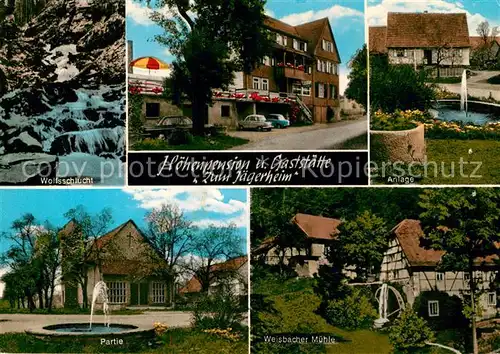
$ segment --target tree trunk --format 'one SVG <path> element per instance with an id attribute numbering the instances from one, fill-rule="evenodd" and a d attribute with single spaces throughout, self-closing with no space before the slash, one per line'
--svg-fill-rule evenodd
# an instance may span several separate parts
<path id="1" fill-rule="evenodd" d="M 478 354 L 478 346 L 476 328 L 476 317 L 475 294 L 475 281 L 473 277 L 473 258 L 469 256 L 469 272 L 470 280 L 471 300 L 472 316 L 471 320 L 472 334 L 473 352 L 474 354 Z"/>
<path id="2" fill-rule="evenodd" d="M 200 136 L 204 136 L 205 118 L 205 114 L 206 110 L 205 109 L 206 103 L 201 95 L 197 95 L 196 92 L 193 96 L 192 107 L 193 132 L 193 135 Z"/>
<path id="3" fill-rule="evenodd" d="M 86 309 L 87 307 L 88 309 L 88 298 L 87 285 L 88 281 L 87 277 L 85 277 L 81 285 L 82 287 L 82 297 L 83 301 L 82 308 Z"/>

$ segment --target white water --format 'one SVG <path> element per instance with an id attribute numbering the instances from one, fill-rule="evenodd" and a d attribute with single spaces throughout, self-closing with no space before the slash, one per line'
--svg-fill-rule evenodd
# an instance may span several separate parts
<path id="1" fill-rule="evenodd" d="M 388 297 L 388 288 L 386 283 L 383 283 L 381 287 L 379 298 L 379 320 L 386 322 L 387 321 L 387 311 L 388 303 L 387 305 Z"/>
<path id="2" fill-rule="evenodd" d="M 467 75 L 466 70 L 463 70 L 461 81 L 460 101 L 460 107 L 461 111 L 464 111 L 466 115 L 467 113 Z"/>
<path id="3" fill-rule="evenodd" d="M 109 328 L 110 322 L 110 311 L 108 303 L 107 287 L 105 281 L 100 281 L 95 284 L 92 295 L 92 299 L 89 329 L 91 330 L 92 328 L 93 317 L 94 307 L 96 302 L 100 297 L 103 304 L 104 322 Z"/>

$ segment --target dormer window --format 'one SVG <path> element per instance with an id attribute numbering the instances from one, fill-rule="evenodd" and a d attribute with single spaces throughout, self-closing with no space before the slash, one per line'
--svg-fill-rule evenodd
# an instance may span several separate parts
<path id="1" fill-rule="evenodd" d="M 328 41 L 323 39 L 322 42 L 322 49 L 329 52 L 334 52 L 334 47 L 332 42 Z"/>
<path id="2" fill-rule="evenodd" d="M 287 37 L 282 35 L 278 33 L 276 35 L 276 40 L 277 44 L 285 46 L 287 45 Z"/>
<path id="3" fill-rule="evenodd" d="M 300 42 L 299 45 L 300 43 L 300 48 L 298 48 L 302 51 L 305 51 L 306 53 L 307 49 L 307 43 L 305 42 Z"/>
<path id="4" fill-rule="evenodd" d="M 293 39 L 293 47 L 295 50 L 299 50 L 299 41 L 297 39 Z"/>

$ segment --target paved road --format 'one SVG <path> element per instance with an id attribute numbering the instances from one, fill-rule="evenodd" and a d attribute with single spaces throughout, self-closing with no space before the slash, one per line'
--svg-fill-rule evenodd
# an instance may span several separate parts
<path id="1" fill-rule="evenodd" d="M 247 144 L 239 146 L 233 148 L 233 150 L 314 150 L 329 149 L 348 140 L 367 133 L 367 123 L 366 118 L 358 120 L 350 121 L 344 121 L 322 126 L 320 129 L 297 131 L 290 129 L 280 130 L 280 135 L 268 135 L 267 137 L 265 132 L 259 132 L 263 138 L 258 141 L 251 142 Z"/>
<path id="2" fill-rule="evenodd" d="M 89 322 L 89 315 L 57 315 L 5 314 L 0 314 L 0 333 L 17 332 L 23 332 L 28 329 L 36 327 L 62 323 L 84 323 Z M 141 327 L 153 327 L 154 322 L 160 322 L 166 324 L 170 327 L 189 327 L 191 324 L 192 315 L 190 312 L 170 311 L 152 311 L 134 315 L 119 315 L 113 316 L 111 313 L 111 323 L 131 324 Z M 94 315 L 94 321 L 98 323 L 103 321 L 103 315 Z"/>
<path id="3" fill-rule="evenodd" d="M 500 85 L 493 85 L 488 83 L 487 79 L 493 76 L 499 75 L 500 71 L 473 71 L 478 75 L 471 76 L 467 81 L 468 94 L 479 98 L 484 97 L 492 97 L 497 100 L 500 100 Z M 461 90 L 461 86 L 460 82 L 455 84 L 438 84 L 445 88 L 449 91 L 455 93 L 460 94 Z"/>

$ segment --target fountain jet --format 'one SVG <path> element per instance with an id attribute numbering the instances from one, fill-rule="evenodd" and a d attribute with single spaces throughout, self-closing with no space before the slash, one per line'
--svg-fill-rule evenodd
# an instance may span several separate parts
<path id="1" fill-rule="evenodd" d="M 462 112 L 463 110 L 467 116 L 467 75 L 466 70 L 463 70 L 461 82 L 460 102 L 460 108 Z"/>
<path id="2" fill-rule="evenodd" d="M 108 328 L 110 324 L 110 311 L 108 303 L 108 290 L 105 281 L 100 281 L 95 284 L 92 295 L 92 300 L 91 309 L 89 330 L 93 329 L 92 328 L 93 316 L 95 304 L 100 297 L 103 303 L 104 323 Z"/>

